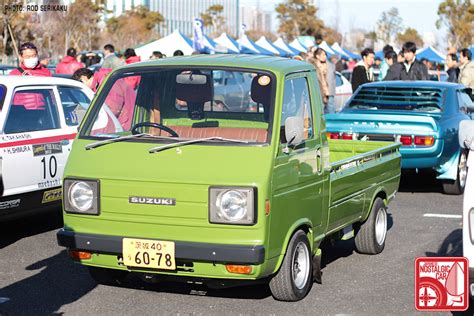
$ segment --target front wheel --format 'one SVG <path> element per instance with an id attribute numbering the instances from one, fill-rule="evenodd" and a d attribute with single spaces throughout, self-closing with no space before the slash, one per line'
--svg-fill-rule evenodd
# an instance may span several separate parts
<path id="1" fill-rule="evenodd" d="M 388 223 L 387 219 L 388 219 L 387 211 L 384 203 L 382 199 L 378 197 L 374 202 L 369 216 L 365 222 L 361 224 L 355 237 L 355 245 L 358 252 L 366 254 L 377 254 L 383 251 L 385 245 Z"/>
<path id="2" fill-rule="evenodd" d="M 298 230 L 292 237 L 290 241 L 282 264 L 279 271 L 271 280 L 269 285 L 274 298 L 281 301 L 298 301 L 305 297 L 311 288 L 312 284 L 312 267 L 311 252 L 308 239 L 305 233 L 301 230 Z"/>
<path id="3" fill-rule="evenodd" d="M 443 183 L 443 190 L 445 194 L 458 195 L 462 194 L 464 191 L 467 175 L 468 170 L 467 163 L 467 151 L 462 151 L 458 161 L 457 174 L 456 180 L 452 181 L 453 180 L 445 180 Z"/>
<path id="4" fill-rule="evenodd" d="M 89 266 L 89 273 L 96 283 L 103 285 L 114 286 L 119 286 L 123 284 L 129 272 L 120 270 L 113 269 L 109 269 Z"/>

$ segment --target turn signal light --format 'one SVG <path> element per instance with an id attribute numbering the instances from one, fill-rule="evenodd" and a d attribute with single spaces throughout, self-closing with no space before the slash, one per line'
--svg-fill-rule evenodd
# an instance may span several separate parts
<path id="1" fill-rule="evenodd" d="M 434 143 L 434 137 L 430 136 L 415 136 L 415 137 L 414 141 L 415 145 L 422 146 L 432 146 Z"/>
<path id="2" fill-rule="evenodd" d="M 252 272 L 252 266 L 242 265 L 226 265 L 226 269 L 229 273 L 244 274 L 251 274 Z"/>
<path id="3" fill-rule="evenodd" d="M 92 254 L 88 252 L 81 251 L 77 251 L 71 250 L 73 251 L 69 251 L 69 254 L 72 259 L 77 260 L 86 260 L 91 259 Z"/>
<path id="4" fill-rule="evenodd" d="M 404 136 L 400 136 L 399 141 L 403 144 L 401 145 L 407 146 L 412 145 L 412 137 L 410 136 L 402 135 Z"/>

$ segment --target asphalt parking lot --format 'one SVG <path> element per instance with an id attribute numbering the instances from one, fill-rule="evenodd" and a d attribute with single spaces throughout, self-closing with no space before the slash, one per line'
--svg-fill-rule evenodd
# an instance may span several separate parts
<path id="1" fill-rule="evenodd" d="M 386 247 L 382 254 L 375 256 L 362 255 L 355 252 L 353 240 L 338 242 L 323 249 L 323 284 L 314 284 L 308 296 L 300 302 L 288 303 L 275 301 L 266 285 L 256 285 L 219 290 L 211 290 L 202 285 L 192 285 L 177 283 L 146 283 L 138 279 L 132 279 L 123 287 L 97 286 L 89 276 L 86 268 L 73 263 L 62 248 L 57 246 L 55 234 L 62 224 L 61 216 L 53 214 L 0 225 L 0 315 L 43 315 L 58 314 L 81 315 L 86 314 L 99 315 L 198 314 L 266 314 L 289 315 L 342 314 L 395 315 L 416 313 L 414 301 L 414 259 L 421 256 L 462 256 L 462 229 L 460 216 L 462 212 L 462 196 L 446 196 L 440 192 L 440 186 L 433 182 L 430 174 L 404 176 L 399 193 L 389 207 L 389 230 Z M 426 214 L 444 214 L 453 216 L 447 218 L 427 217 Z"/>

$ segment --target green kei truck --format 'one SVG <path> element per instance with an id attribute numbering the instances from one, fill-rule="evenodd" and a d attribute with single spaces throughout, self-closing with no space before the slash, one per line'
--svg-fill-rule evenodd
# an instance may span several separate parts
<path id="1" fill-rule="evenodd" d="M 322 103 L 315 68 L 308 63 L 284 58 L 242 55 L 194 55 L 133 64 L 114 70 L 94 99 L 81 125 L 66 166 L 63 187 L 64 228 L 57 233 L 58 244 L 67 247 L 72 258 L 89 268 L 91 276 L 100 284 L 119 285 L 132 273 L 138 273 L 146 280 L 172 280 L 206 283 L 210 286 L 233 286 L 249 282 L 268 282 L 274 299 L 285 301 L 299 301 L 309 292 L 314 281 L 321 282 L 321 243 L 326 239 L 353 238 L 358 252 L 377 255 L 384 249 L 387 231 L 387 205 L 397 192 L 400 178 L 399 143 L 342 140 L 333 142 L 327 139 Z"/>

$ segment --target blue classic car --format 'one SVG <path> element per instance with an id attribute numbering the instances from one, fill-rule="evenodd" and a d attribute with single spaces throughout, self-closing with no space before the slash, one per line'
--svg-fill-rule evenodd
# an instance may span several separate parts
<path id="1" fill-rule="evenodd" d="M 450 194 L 463 194 L 467 172 L 466 162 L 468 153 L 460 148 L 458 141 L 458 127 L 461 120 L 472 119 L 471 114 L 474 110 L 474 106 L 471 97 L 472 91 L 464 86 L 459 84 L 429 81 L 387 81 L 361 85 L 340 113 L 326 115 L 328 137 L 332 139 L 347 139 L 397 141 L 401 143 L 402 169 L 418 169 L 427 168 L 436 170 L 437 178 L 442 181 L 444 192 Z"/>

